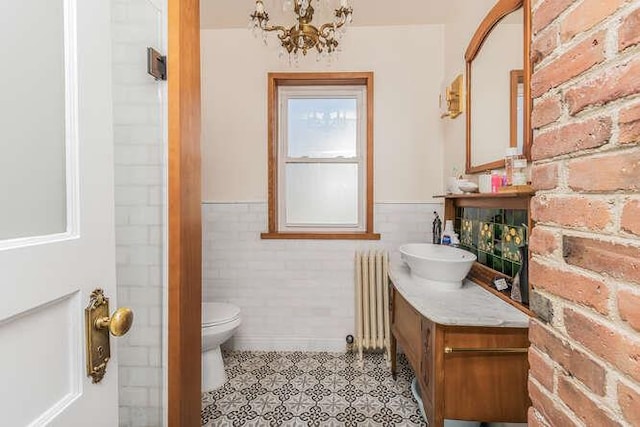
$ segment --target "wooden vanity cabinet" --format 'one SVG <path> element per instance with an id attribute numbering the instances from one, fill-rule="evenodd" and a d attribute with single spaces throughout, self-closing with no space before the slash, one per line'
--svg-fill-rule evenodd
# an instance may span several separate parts
<path id="1" fill-rule="evenodd" d="M 402 348 L 419 381 L 422 399 L 429 426 L 443 427 L 445 419 L 497 422 L 526 422 L 530 402 L 527 391 L 528 362 L 526 349 L 529 345 L 527 328 L 451 326 L 436 324 L 421 314 L 391 285 L 391 314 L 392 350 L 398 343 Z M 395 378 L 396 369 L 395 350 L 392 354 L 392 372 Z"/>

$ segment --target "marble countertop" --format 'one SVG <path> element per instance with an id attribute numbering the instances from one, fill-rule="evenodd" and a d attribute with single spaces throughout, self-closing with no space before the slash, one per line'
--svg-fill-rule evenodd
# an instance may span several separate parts
<path id="1" fill-rule="evenodd" d="M 391 261 L 389 268 L 389 275 L 396 288 L 405 299 L 421 314 L 436 323 L 444 325 L 465 326 L 514 327 L 522 328 L 529 326 L 529 316 L 477 285 L 467 280 L 464 283 L 462 288 L 453 290 L 447 289 L 439 289 L 434 286 L 427 286 L 412 279 L 408 266 L 401 261 Z"/>

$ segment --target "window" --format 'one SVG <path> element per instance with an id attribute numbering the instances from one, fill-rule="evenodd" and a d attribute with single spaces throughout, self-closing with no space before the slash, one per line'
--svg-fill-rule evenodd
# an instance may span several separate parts
<path id="1" fill-rule="evenodd" d="M 270 73 L 269 78 L 269 147 L 269 229 L 261 238 L 373 239 L 380 239 L 373 231 L 373 105 L 373 73 Z"/>

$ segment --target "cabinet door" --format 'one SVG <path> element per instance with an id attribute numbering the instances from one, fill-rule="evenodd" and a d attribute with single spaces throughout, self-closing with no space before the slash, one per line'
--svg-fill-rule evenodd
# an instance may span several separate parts
<path id="1" fill-rule="evenodd" d="M 458 419 L 477 419 L 494 422 L 526 422 L 528 408 L 531 404 L 527 392 L 528 361 L 526 352 L 518 353 L 501 352 L 505 349 L 519 348 L 525 350 L 529 346 L 527 329 L 513 328 L 486 328 L 458 327 L 446 330 L 443 347 L 451 349 L 444 357 L 445 380 L 444 385 L 445 418 Z M 467 349 L 461 352 L 454 351 L 461 348 Z"/>

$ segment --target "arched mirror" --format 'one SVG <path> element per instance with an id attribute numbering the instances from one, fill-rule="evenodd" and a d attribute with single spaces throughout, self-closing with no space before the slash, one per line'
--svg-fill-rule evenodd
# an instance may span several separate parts
<path id="1" fill-rule="evenodd" d="M 476 31 L 465 53 L 467 98 L 466 143 L 466 173 L 475 173 L 503 167 L 505 152 L 508 147 L 518 147 L 518 152 L 530 159 L 530 145 L 531 141 L 530 122 L 531 99 L 529 87 L 530 73 L 529 61 L 530 19 L 529 0 L 499 0 L 486 16 Z"/>

